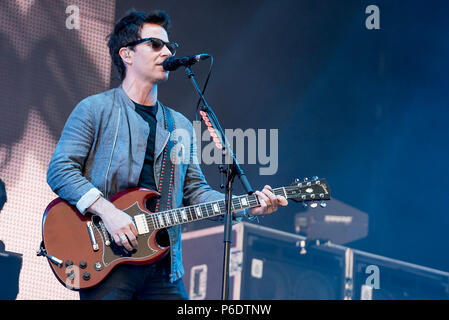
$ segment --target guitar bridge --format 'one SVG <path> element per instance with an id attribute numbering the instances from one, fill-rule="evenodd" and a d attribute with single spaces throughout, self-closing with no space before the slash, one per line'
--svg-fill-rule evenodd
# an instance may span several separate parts
<path id="1" fill-rule="evenodd" d="M 105 227 L 103 222 L 101 221 L 99 221 L 98 224 L 102 232 L 104 240 L 104 242 L 106 246 L 110 246 L 111 242 L 111 240 L 107 231 Z"/>

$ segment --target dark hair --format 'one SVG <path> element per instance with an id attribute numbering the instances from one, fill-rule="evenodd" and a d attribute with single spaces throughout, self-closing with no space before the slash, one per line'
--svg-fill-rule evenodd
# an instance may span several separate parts
<path id="1" fill-rule="evenodd" d="M 119 54 L 119 50 L 127 44 L 133 41 L 141 39 L 141 30 L 144 23 L 153 23 L 161 26 L 168 32 L 170 24 L 170 19 L 167 13 L 161 10 L 154 10 L 147 13 L 136 11 L 133 9 L 127 12 L 125 16 L 118 21 L 115 25 L 112 33 L 108 35 L 108 45 L 111 58 L 117 69 L 120 75 L 122 82 L 126 75 L 126 68 Z"/>

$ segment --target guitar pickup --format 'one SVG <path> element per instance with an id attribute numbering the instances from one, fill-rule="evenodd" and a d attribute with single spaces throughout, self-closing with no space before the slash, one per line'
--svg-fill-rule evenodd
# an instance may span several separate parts
<path id="1" fill-rule="evenodd" d="M 93 224 L 90 220 L 88 223 L 87 221 L 87 226 L 89 233 L 90 238 L 92 246 L 94 251 L 98 251 L 99 250 L 99 246 L 96 240 L 93 228 Z"/>

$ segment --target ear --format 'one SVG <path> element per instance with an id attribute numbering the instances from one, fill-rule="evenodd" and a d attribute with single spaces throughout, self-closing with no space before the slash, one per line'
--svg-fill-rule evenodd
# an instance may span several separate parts
<path id="1" fill-rule="evenodd" d="M 120 47 L 119 54 L 120 56 L 124 62 L 124 63 L 128 64 L 132 64 L 132 50 L 131 50 L 126 47 L 122 47 L 121 49 Z"/>

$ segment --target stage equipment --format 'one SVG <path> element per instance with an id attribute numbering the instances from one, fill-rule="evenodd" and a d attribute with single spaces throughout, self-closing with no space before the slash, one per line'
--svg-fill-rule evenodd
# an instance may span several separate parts
<path id="1" fill-rule="evenodd" d="M 19 277 L 22 265 L 22 255 L 17 253 L 5 251 L 4 243 L 0 240 L 0 300 L 15 300 L 19 291 Z"/>
<path id="2" fill-rule="evenodd" d="M 174 71 L 178 69 L 180 66 L 189 67 L 198 62 L 202 60 L 205 60 L 211 57 L 209 54 L 199 54 L 197 55 L 191 56 L 187 56 L 179 58 L 170 57 L 163 61 L 163 68 L 167 71 Z"/>
<path id="3" fill-rule="evenodd" d="M 244 299 L 267 300 L 299 300 L 308 299 L 315 300 L 324 299 L 328 300 L 391 299 L 404 300 L 427 299 L 449 299 L 449 273 L 381 256 L 318 240 L 309 240 L 305 237 L 272 229 L 249 223 L 243 222 L 232 226 L 234 245 L 231 249 L 230 274 L 230 298 L 234 300 Z M 212 299 L 220 299 L 220 286 L 221 256 L 218 249 L 223 236 L 223 226 L 209 228 L 183 233 L 183 262 L 185 269 L 184 282 L 191 300 Z"/>
<path id="4" fill-rule="evenodd" d="M 368 236 L 368 216 L 369 215 L 334 198 L 326 203 L 327 207 L 318 207 L 312 210 L 309 205 L 304 211 L 296 213 L 294 217 L 295 233 L 306 237 L 310 240 L 315 239 L 324 239 L 329 240 L 333 243 L 338 244 L 345 244 Z"/>
<path id="5" fill-rule="evenodd" d="M 231 249 L 230 286 L 230 298 L 234 300 L 244 299 L 273 300 L 328 299 L 342 299 L 343 289 L 343 281 L 344 259 L 342 255 L 329 254 L 320 243 L 315 242 L 311 243 L 304 237 L 248 223 L 243 222 L 233 226 L 233 233 L 234 245 Z M 223 226 L 219 226 L 190 232 L 183 234 L 183 262 L 185 270 L 184 282 L 191 300 L 210 299 L 219 299 L 221 281 L 220 276 L 221 264 L 220 255 L 217 249 L 223 236 Z"/>

